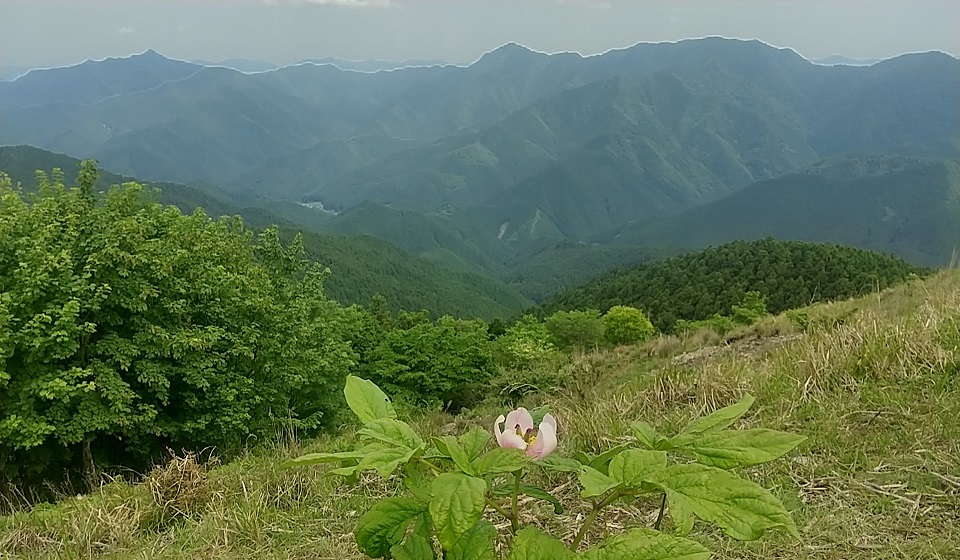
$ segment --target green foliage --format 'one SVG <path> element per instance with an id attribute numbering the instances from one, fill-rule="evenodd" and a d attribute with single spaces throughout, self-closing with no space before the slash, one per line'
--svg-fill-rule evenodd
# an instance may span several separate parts
<path id="1" fill-rule="evenodd" d="M 603 334 L 607 342 L 616 345 L 640 343 L 654 335 L 655 329 L 647 317 L 641 310 L 627 306 L 614 306 L 603 315 Z"/>
<path id="2" fill-rule="evenodd" d="M 323 297 L 324 271 L 306 266 L 298 243 L 283 247 L 275 230 L 265 230 L 255 242 L 239 220 L 212 221 L 200 211 L 186 217 L 178 209 L 148 202 L 145 189 L 134 182 L 115 187 L 100 198 L 92 194 L 97 168 L 89 161 L 81 170 L 79 187 L 67 189 L 58 170 L 51 181 L 41 173 L 38 193 L 28 198 L 5 182 L 0 183 L 0 319 L 4 324 L 0 350 L 0 448 L 10 480 L 26 480 L 72 466 L 77 449 L 87 476 L 93 475 L 95 459 L 136 466 L 166 446 L 196 448 L 216 445 L 224 454 L 237 449 L 249 435 L 272 435 L 279 426 L 310 430 L 330 422 L 340 403 L 335 391 L 356 358 L 347 342 L 343 309 Z"/>
<path id="3" fill-rule="evenodd" d="M 527 370 L 557 354 L 557 349 L 550 341 L 550 334 L 545 325 L 535 317 L 530 315 L 525 315 L 507 330 L 505 334 L 498 338 L 494 344 L 494 354 L 497 364 L 516 370 Z"/>
<path id="4" fill-rule="evenodd" d="M 366 376 L 381 385 L 388 394 L 413 404 L 434 404 L 448 403 L 455 408 L 472 400 L 471 393 L 481 390 L 484 384 L 492 378 L 493 371 L 486 326 L 482 321 L 466 321 L 443 317 L 434 324 L 429 322 L 416 324 L 407 329 L 395 328 L 382 334 L 382 342 L 372 349 L 363 367 Z"/>
<path id="5" fill-rule="evenodd" d="M 760 293 L 768 312 L 775 313 L 805 306 L 813 302 L 847 298 L 882 289 L 913 276 L 927 274 L 927 270 L 915 267 L 898 258 L 836 245 L 778 241 L 770 238 L 751 242 L 739 241 L 650 264 L 612 272 L 552 298 L 538 308 L 538 313 L 546 315 L 562 309 L 608 309 L 616 305 L 626 305 L 644 309 L 657 329 L 668 333 L 678 320 L 696 321 L 718 316 L 732 316 L 734 306 L 744 305 L 747 292 L 754 291 Z"/>
<path id="6" fill-rule="evenodd" d="M 752 240 L 772 236 L 776 239 L 836 243 L 896 255 L 914 264 L 936 267 L 948 265 L 957 243 L 957 233 L 960 221 L 960 171 L 956 159 L 934 160 L 888 155 L 845 154 L 770 180 L 757 182 L 723 198 L 666 218 L 629 224 L 605 238 L 618 243 L 642 243 L 658 246 L 697 248 L 739 240 Z"/>
<path id="7" fill-rule="evenodd" d="M 387 496 L 362 515 L 354 531 L 359 549 L 371 557 L 399 559 L 434 559 L 432 545 L 434 537 L 443 551 L 442 558 L 495 560 L 498 531 L 483 515 L 488 508 L 507 519 L 513 538 L 507 544 L 506 557 L 512 560 L 548 560 L 581 558 L 585 560 L 705 560 L 709 555 L 708 548 L 686 537 L 697 518 L 718 525 L 728 536 L 741 540 L 758 540 L 770 529 L 778 528 L 799 539 L 793 520 L 780 501 L 760 485 L 711 464 L 719 458 L 730 460 L 724 468 L 769 462 L 791 451 L 805 438 L 763 429 L 742 431 L 727 429 L 747 412 L 754 399 L 747 394 L 740 402 L 689 423 L 677 436 L 663 437 L 649 424 L 636 422 L 637 444 L 657 449 L 639 449 L 634 442 L 624 443 L 595 457 L 531 459 L 522 450 L 498 447 L 484 453 L 489 435 L 475 428 L 459 438 L 449 435 L 436 438 L 431 448 L 407 424 L 392 417 L 392 408 L 384 408 L 385 395 L 369 382 L 349 377 L 344 391 L 351 409 L 365 425 L 358 433 L 357 449 L 351 452 L 309 454 L 284 464 L 289 467 L 335 462 L 345 465 L 328 473 L 352 477 L 365 470 L 376 470 L 384 479 L 400 471 L 409 495 Z M 570 545 L 533 526 L 522 527 L 518 497 L 522 493 L 553 504 L 557 513 L 562 512 L 562 502 L 543 489 L 522 483 L 523 476 L 534 466 L 559 473 L 577 473 L 583 496 L 594 504 Z M 579 552 L 580 545 L 602 511 L 615 502 L 651 494 L 661 496 L 675 525 L 673 535 L 660 531 L 663 504 L 653 529 L 634 528 L 620 534 L 608 535 L 592 548 Z M 671 462 L 668 453 L 692 451 L 699 462 Z"/>
<path id="8" fill-rule="evenodd" d="M 753 323 L 761 317 L 767 314 L 766 304 L 765 299 L 761 293 L 757 291 L 747 291 L 744 297 L 740 304 L 732 306 L 732 315 L 731 320 L 738 325 L 749 325 Z"/>
<path id="9" fill-rule="evenodd" d="M 598 310 L 588 310 L 586 311 L 558 311 L 546 318 L 544 322 L 545 327 L 549 334 L 551 342 L 559 348 L 567 351 L 576 350 L 582 350 L 594 348 L 602 343 L 604 339 L 604 322 L 601 318 Z"/>
<path id="10" fill-rule="evenodd" d="M 329 214 L 295 204 L 264 200 L 243 202 L 262 206 L 243 206 L 220 199 L 220 193 L 172 183 L 151 183 L 152 187 L 160 189 L 159 202 L 179 207 L 186 214 L 200 208 L 211 217 L 241 216 L 245 227 L 262 230 L 274 224 L 280 224 L 281 239 L 289 243 L 301 232 L 306 257 L 331 269 L 332 273 L 323 284 L 326 296 L 345 305 L 367 305 L 377 293 L 385 297 L 391 314 L 406 310 L 428 310 L 433 318 L 448 315 L 465 318 L 510 316 L 530 305 L 530 301 L 503 283 L 470 271 L 452 270 L 438 263 L 414 256 L 392 245 L 397 239 L 378 240 L 370 237 L 321 234 L 310 230 L 327 229 L 319 220 Z M 0 171 L 6 172 L 28 192 L 36 190 L 35 170 L 57 168 L 66 169 L 64 181 L 68 184 L 75 179 L 80 162 L 76 159 L 27 146 L 0 146 Z M 136 181 L 132 178 L 101 171 L 94 190 L 107 190 L 110 185 Z"/>

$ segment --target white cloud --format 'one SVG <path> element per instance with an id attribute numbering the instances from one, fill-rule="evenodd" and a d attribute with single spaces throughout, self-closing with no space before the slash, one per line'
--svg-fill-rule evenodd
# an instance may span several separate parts
<path id="1" fill-rule="evenodd" d="M 132 27 L 124 26 L 126 27 L 122 27 L 116 31 L 120 34 L 131 34 L 135 32 L 135 31 Z"/>

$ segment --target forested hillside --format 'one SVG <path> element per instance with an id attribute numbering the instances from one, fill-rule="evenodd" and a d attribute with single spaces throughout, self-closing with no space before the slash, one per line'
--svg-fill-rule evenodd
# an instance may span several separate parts
<path id="1" fill-rule="evenodd" d="M 896 257 L 836 245 L 778 241 L 768 238 L 750 242 L 738 241 L 646 265 L 621 269 L 601 276 L 549 299 L 536 309 L 539 314 L 546 315 L 560 309 L 598 309 L 603 311 L 617 305 L 628 305 L 642 309 L 658 329 L 669 332 L 678 320 L 690 321 L 707 319 L 715 314 L 730 315 L 734 306 L 742 302 L 747 292 L 756 291 L 764 298 L 767 310 L 775 313 L 821 301 L 847 298 L 882 289 L 914 275 L 926 274 L 927 270 L 913 266 Z"/>
<path id="2" fill-rule="evenodd" d="M 727 197 L 689 210 L 679 215 L 650 221 L 633 223 L 598 237 L 596 241 L 695 248 L 742 239 L 751 240 L 771 236 L 778 239 L 839 243 L 898 255 L 913 263 L 931 266 L 948 264 L 960 248 L 960 169 L 956 161 L 918 159 L 901 157 L 855 155 L 835 158 L 778 178 L 753 184 Z"/>
<path id="3" fill-rule="evenodd" d="M 488 250 L 487 245 L 502 245 L 518 253 L 542 239 L 589 241 L 616 229 L 666 218 L 755 187 L 747 197 L 757 215 L 772 215 L 796 202 L 792 193 L 755 196 L 768 182 L 843 154 L 860 153 L 938 158 L 954 164 L 960 150 L 960 60 L 939 52 L 904 55 L 868 66 L 823 66 L 763 43 L 713 37 L 672 43 L 644 43 L 586 58 L 574 53 L 544 54 L 508 43 L 467 66 L 429 66 L 363 74 L 329 65 L 302 64 L 253 74 L 168 60 L 155 52 L 35 73 L 0 85 L 3 143 L 25 143 L 79 157 L 96 157 L 109 169 L 151 181 L 202 182 L 263 204 L 318 202 L 337 212 L 371 201 L 401 211 L 449 217 L 483 236 L 482 255 L 475 254 L 475 239 L 456 249 L 443 240 L 432 249 L 408 232 L 414 222 L 374 233 L 433 259 L 493 273 L 501 249 Z M 905 234 L 890 224 L 923 222 L 922 209 L 942 202 L 941 179 L 922 173 L 914 177 L 852 177 L 835 187 L 816 182 L 800 207 L 812 213 L 856 197 L 847 193 L 834 200 L 825 191 L 855 192 L 877 181 L 890 197 L 916 197 L 918 208 L 880 203 L 881 216 L 859 217 L 849 229 L 834 221 L 818 221 L 821 239 L 892 251 L 914 261 L 942 265 L 948 241 L 940 234 Z M 669 232 L 659 236 L 695 245 L 733 238 L 708 228 L 698 232 L 699 227 L 675 226 L 690 238 Z M 761 228 L 743 233 L 746 238 L 770 234 L 813 239 L 795 228 L 765 232 Z M 909 188 L 914 180 L 933 180 L 932 190 Z M 897 216 L 884 222 L 885 207 Z M 631 243 L 649 244 L 636 234 Z"/>
<path id="4" fill-rule="evenodd" d="M 495 279 L 459 269 L 453 270 L 405 252 L 394 245 L 372 237 L 322 234 L 301 227 L 312 216 L 323 212 L 297 206 L 293 209 L 282 207 L 283 218 L 260 206 L 241 207 L 200 189 L 173 183 L 155 183 L 150 186 L 159 191 L 159 202 L 176 206 L 187 215 L 199 208 L 212 217 L 240 215 L 247 227 L 261 229 L 278 224 L 285 238 L 290 240 L 297 231 L 302 232 L 304 246 L 310 258 L 331 270 L 333 274 L 326 284 L 327 294 L 343 304 L 367 304 L 374 295 L 381 294 L 393 311 L 426 309 L 433 316 L 449 315 L 472 318 L 509 317 L 531 302 L 514 289 Z M 0 172 L 6 173 L 28 191 L 36 189 L 36 170 L 63 169 L 65 184 L 75 184 L 80 163 L 72 158 L 25 146 L 0 147 Z M 128 182 L 132 179 L 107 172 L 100 172 L 95 188 L 106 191 L 112 185 Z"/>

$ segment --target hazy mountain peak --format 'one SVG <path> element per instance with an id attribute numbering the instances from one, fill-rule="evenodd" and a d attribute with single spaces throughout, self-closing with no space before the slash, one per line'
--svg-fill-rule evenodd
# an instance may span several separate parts
<path id="1" fill-rule="evenodd" d="M 516 60 L 517 58 L 529 56 L 550 56 L 544 53 L 540 53 L 514 42 L 509 42 L 497 48 L 482 55 L 480 59 L 473 64 L 478 65 L 499 64 L 511 60 Z"/>

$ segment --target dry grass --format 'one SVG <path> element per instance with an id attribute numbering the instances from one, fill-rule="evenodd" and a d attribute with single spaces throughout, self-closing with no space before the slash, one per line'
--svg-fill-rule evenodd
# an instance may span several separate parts
<path id="1" fill-rule="evenodd" d="M 747 391 L 758 397 L 756 406 L 741 424 L 799 432 L 810 438 L 790 457 L 745 473 L 778 495 L 793 513 L 804 540 L 798 543 L 775 531 L 754 544 L 730 541 L 705 524 L 698 524 L 693 536 L 709 545 L 718 559 L 960 559 L 960 274 L 953 271 L 857 300 L 814 306 L 788 316 L 773 317 L 722 342 L 694 334 L 687 338 L 663 337 L 642 346 L 574 357 L 568 368 L 569 388 L 560 394 L 535 394 L 524 399 L 528 407 L 548 403 L 560 421 L 562 453 L 595 452 L 630 438 L 628 425 L 643 418 L 668 434 L 696 416 L 733 402 Z M 338 450 L 350 445 L 350 434 L 253 454 L 210 470 L 186 456 L 173 460 L 140 485 L 116 481 L 92 495 L 0 518 L 0 551 L 10 558 L 327 558 L 341 560 L 360 558 L 350 533 L 359 515 L 374 501 L 397 490 L 396 483 L 368 476 L 352 487 L 323 476 L 324 468 L 282 470 L 277 466 L 286 457 L 314 450 Z M 569 508 L 557 517 L 546 503 L 524 500 L 524 518 L 570 540 L 586 514 L 571 477 L 540 473 L 538 483 L 552 490 Z M 489 405 L 455 416 L 431 412 L 415 420 L 426 434 L 458 433 L 470 427 L 491 425 L 499 409 Z M 652 499 L 610 509 L 586 542 L 623 528 L 653 524 L 659 504 Z M 505 529 L 505 522 L 491 513 L 490 519 Z"/>

